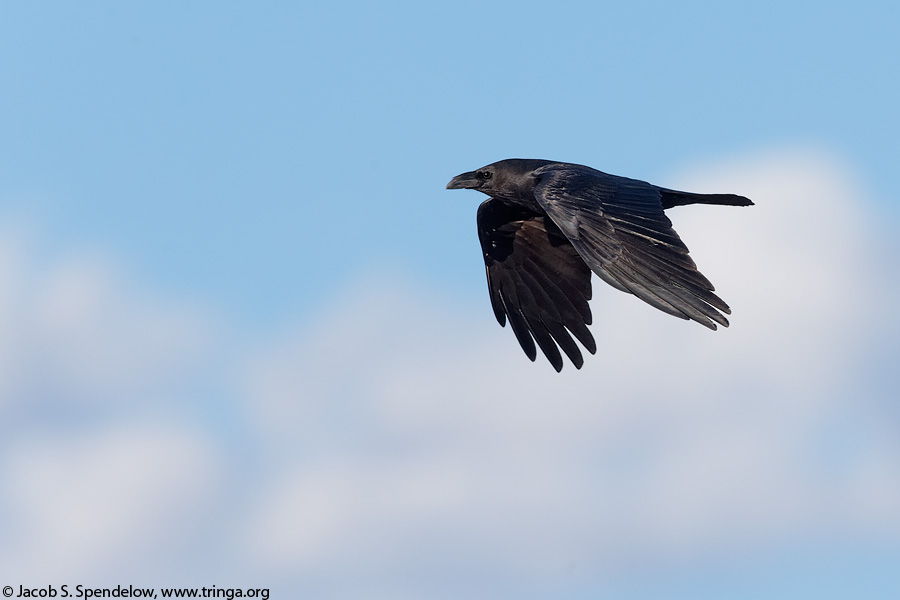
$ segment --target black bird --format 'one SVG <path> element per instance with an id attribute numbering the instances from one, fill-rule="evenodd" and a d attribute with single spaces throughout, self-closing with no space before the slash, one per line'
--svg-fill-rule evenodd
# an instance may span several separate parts
<path id="1" fill-rule="evenodd" d="M 536 357 L 535 341 L 557 372 L 563 368 L 559 347 L 579 370 L 583 363 L 582 354 L 572 335 L 593 355 L 597 346 L 587 326 L 593 321 L 588 302 L 591 297 L 591 271 L 618 290 L 633 294 L 658 309 L 676 317 L 693 320 L 715 331 L 716 323 L 728 327 L 729 306 L 716 295 L 710 281 L 700 273 L 663 210 L 692 203 L 749 207 L 750 199 L 734 194 L 698 194 L 662 188 L 642 181 L 611 175 L 582 165 L 534 159 L 506 159 L 452 178 L 446 189 L 475 189 L 491 197 L 478 207 L 477 228 L 485 262 L 492 309 L 502 327 L 508 320 L 523 350 L 532 362 Z"/>

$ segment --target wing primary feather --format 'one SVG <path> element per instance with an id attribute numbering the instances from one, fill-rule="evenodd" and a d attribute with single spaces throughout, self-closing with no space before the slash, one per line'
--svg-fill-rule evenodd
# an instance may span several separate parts
<path id="1" fill-rule="evenodd" d="M 532 296 L 532 301 L 538 309 L 529 314 L 538 316 L 539 322 L 533 322 L 533 316 L 526 315 L 534 331 L 539 329 L 546 330 L 553 342 L 561 348 L 577 368 L 581 369 L 583 358 L 579 349 L 565 327 L 560 304 L 551 299 L 543 285 L 528 270 L 523 270 L 522 274 L 527 284 L 524 289 Z M 558 351 L 553 353 L 558 356 Z M 540 338 L 537 339 L 540 345 Z"/>
<path id="2" fill-rule="evenodd" d="M 529 341 L 529 349 L 523 348 L 531 359 L 535 361 L 536 353 L 534 345 L 530 340 L 534 340 L 557 371 L 562 369 L 562 359 L 558 349 L 552 338 L 547 332 L 546 327 L 540 327 L 540 311 L 530 289 L 526 286 L 520 286 L 510 285 L 509 289 L 510 295 L 510 303 L 516 307 L 516 315 L 522 319 L 524 330 L 523 334 Z M 512 313 L 509 319 L 512 325 Z M 506 286 L 504 286 L 504 298 L 506 291 Z"/>
<path id="3" fill-rule="evenodd" d="M 533 362 L 536 360 L 536 348 L 525 319 L 520 310 L 514 305 L 510 306 L 505 294 L 501 292 L 500 297 L 505 309 L 511 327 L 521 347 L 529 359 Z"/>
<path id="4" fill-rule="evenodd" d="M 573 304 L 571 292 L 563 291 L 560 279 L 554 282 L 543 270 L 526 270 L 527 275 L 533 279 L 535 289 L 540 289 L 547 297 L 547 306 L 552 308 L 554 313 L 550 318 L 555 318 L 561 329 L 566 328 L 558 336 L 556 332 L 552 332 L 555 339 L 559 342 L 561 337 L 567 335 L 565 330 L 571 332 L 581 344 L 593 354 L 596 350 L 596 344 L 587 326 L 590 322 L 591 315 L 589 309 L 586 316 Z M 571 359 L 572 355 L 563 343 L 559 344 Z M 586 300 L 583 305 L 587 306 Z"/>
<path id="5" fill-rule="evenodd" d="M 485 268 L 487 277 L 489 293 L 492 309 L 496 319 L 501 326 L 505 328 L 506 322 L 506 313 L 500 297 L 500 291 L 498 285 L 491 276 L 491 272 L 490 268 L 486 266 Z"/>

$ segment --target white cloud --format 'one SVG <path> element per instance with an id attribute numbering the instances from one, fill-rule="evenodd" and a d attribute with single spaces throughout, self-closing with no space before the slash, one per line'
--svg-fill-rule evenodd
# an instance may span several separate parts
<path id="1" fill-rule="evenodd" d="M 0 499 L 6 517 L 4 541 L 0 548 L 0 563 L 21 582 L 80 580 L 106 576 L 116 572 L 135 572 L 135 565 L 122 565 L 123 557 L 138 558 L 150 549 L 180 541 L 180 535 L 218 481 L 219 467 L 212 444 L 194 429 L 151 422 L 49 435 L 39 435 L 7 445 L 0 466 L 0 479 L 3 483 Z"/>
<path id="2" fill-rule="evenodd" d="M 347 563 L 359 547 L 380 547 L 375 558 L 384 569 L 398 572 L 427 559 L 422 544 L 447 545 L 457 561 L 512 570 L 527 578 L 558 571 L 563 556 L 608 566 L 636 561 L 711 556 L 725 549 L 765 547 L 810 535 L 861 535 L 900 530 L 900 453 L 894 429 L 879 422 L 876 406 L 846 393 L 861 376 L 855 368 L 860 356 L 878 342 L 872 314 L 860 309 L 883 268 L 869 241 L 864 201 L 839 165 L 815 154 L 784 152 L 705 169 L 676 178 L 687 189 L 744 193 L 756 201 L 755 208 L 685 207 L 670 213 L 699 265 L 734 309 L 731 328 L 716 333 L 663 315 L 595 280 L 594 332 L 599 348 L 580 373 L 570 367 L 559 376 L 545 364 L 528 364 L 510 332 L 494 326 L 487 307 L 475 316 L 455 312 L 445 303 L 420 300 L 405 286 L 369 284 L 322 319 L 320 326 L 258 363 L 250 403 L 280 432 L 296 426 L 299 440 L 285 437 L 279 447 L 289 456 L 341 456 L 320 486 L 322 463 L 313 460 L 273 479 L 271 490 L 263 490 L 253 532 L 253 556 L 277 570 Z M 447 503 L 431 498 L 416 511 L 409 508 L 407 496 L 425 462 L 430 481 L 445 482 Z M 829 449 L 828 435 L 854 427 L 865 431 L 868 441 Z M 286 540 L 309 547 L 282 553 Z"/>
<path id="3" fill-rule="evenodd" d="M 134 571 L 143 556 L 180 537 L 218 481 L 218 450 L 205 430 L 178 401 L 191 401 L 197 379 L 210 377 L 196 372 L 209 357 L 213 330 L 208 319 L 186 304 L 166 301 L 131 284 L 107 257 L 92 252 L 60 257 L 44 253 L 38 235 L 7 226 L 0 234 L 0 499 L 0 576 L 14 574 L 19 582 L 47 582 L 49 578 L 104 576 Z"/>
<path id="4" fill-rule="evenodd" d="M 900 435 L 872 396 L 877 387 L 860 368 L 886 340 L 866 297 L 898 298 L 896 287 L 880 283 L 890 261 L 874 252 L 865 204 L 851 178 L 831 159 L 806 152 L 787 152 L 699 168 L 663 183 L 699 191 L 734 191 L 754 198 L 755 208 L 683 207 L 670 213 L 699 266 L 733 308 L 732 327 L 715 333 L 669 317 L 595 280 L 593 331 L 599 348 L 580 371 L 527 362 L 510 331 L 496 326 L 484 291 L 474 312 L 401 277 L 377 274 L 348 286 L 319 318 L 276 339 L 253 339 L 223 350 L 226 334 L 184 303 L 168 302 L 134 287 L 105 259 L 39 260 L 26 239 L 0 235 L 0 414 L 12 419 L 0 444 L 1 563 L 36 578 L 52 574 L 93 574 L 99 579 L 181 565 L 185 572 L 319 587 L 323 596 L 439 596 L 442 581 L 532 587 L 739 552 L 766 552 L 787 540 L 900 538 Z M 193 527 L 202 544 L 184 542 L 185 528 Z M 197 390 L 226 395 L 211 402 Z"/>
<path id="5" fill-rule="evenodd" d="M 195 367 L 212 345 L 212 325 L 202 312 L 183 303 L 175 304 L 141 290 L 127 280 L 111 260 L 97 253 L 84 253 L 55 259 L 42 256 L 34 237 L 17 233 L 7 228 L 0 233 L 0 341 L 0 408 L 33 403 L 51 398 L 64 398 L 66 403 L 120 402 L 123 396 L 140 391 L 144 396 L 158 393 L 158 386 L 172 383 L 180 375 Z"/>

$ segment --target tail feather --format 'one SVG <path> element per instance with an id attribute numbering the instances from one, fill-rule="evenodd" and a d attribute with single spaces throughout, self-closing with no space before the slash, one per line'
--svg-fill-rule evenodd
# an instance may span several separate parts
<path id="1" fill-rule="evenodd" d="M 704 204 L 734 206 L 750 206 L 755 204 L 749 199 L 740 195 L 730 194 L 702 194 L 678 191 L 662 188 L 660 190 L 662 203 L 664 210 L 672 207 L 693 204 Z"/>

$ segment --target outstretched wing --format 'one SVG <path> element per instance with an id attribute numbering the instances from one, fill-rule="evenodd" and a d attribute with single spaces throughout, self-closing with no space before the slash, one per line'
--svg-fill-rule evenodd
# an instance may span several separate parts
<path id="1" fill-rule="evenodd" d="M 582 367 L 583 357 L 570 332 L 592 355 L 596 350 L 595 342 L 587 327 L 592 318 L 588 302 L 591 296 L 590 270 L 572 245 L 549 218 L 524 208 L 511 206 L 495 199 L 489 199 L 479 206 L 477 217 L 478 232 L 484 257 L 492 306 L 498 322 L 504 327 L 508 317 L 512 329 L 525 353 L 533 362 L 536 357 L 535 340 L 557 372 L 564 364 L 559 351 L 560 347 L 578 369 Z"/>
<path id="2" fill-rule="evenodd" d="M 632 293 L 653 306 L 676 317 L 694 320 L 715 331 L 717 324 L 728 327 L 728 322 L 722 313 L 730 314 L 730 309 L 714 292 L 714 286 L 697 269 L 686 247 L 672 227 L 671 221 L 664 215 L 659 188 L 645 182 L 606 174 L 584 166 L 555 163 L 535 170 L 534 175 L 540 179 L 534 190 L 536 200 L 570 241 L 593 271 L 606 282 L 620 290 Z"/>

